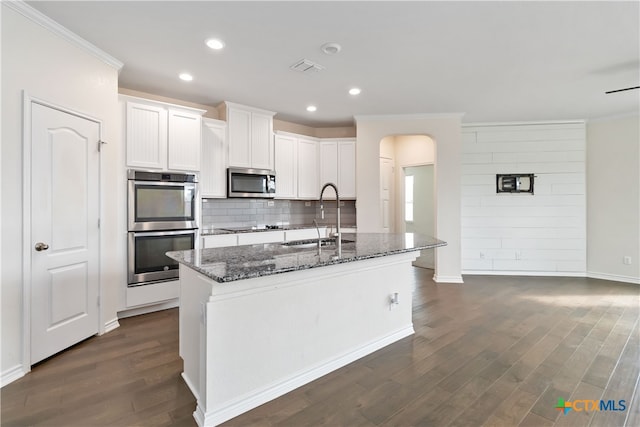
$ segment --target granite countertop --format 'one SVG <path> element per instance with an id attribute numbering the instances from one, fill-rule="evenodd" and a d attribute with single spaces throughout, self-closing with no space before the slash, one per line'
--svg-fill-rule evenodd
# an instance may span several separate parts
<path id="1" fill-rule="evenodd" d="M 197 271 L 218 282 L 222 283 L 275 274 L 308 269 L 337 264 L 444 246 L 447 243 L 425 235 L 409 233 L 405 234 L 373 233 L 342 233 L 342 256 L 338 258 L 336 246 L 323 246 L 319 256 L 317 252 L 316 241 L 301 241 L 309 243 L 288 246 L 280 243 L 259 244 L 197 250 L 167 252 L 167 256 Z"/>
<path id="2" fill-rule="evenodd" d="M 200 235 L 203 236 L 226 234 L 274 231 L 282 231 L 304 229 L 312 229 L 316 226 L 312 224 L 310 225 L 282 225 L 275 228 L 269 228 L 257 226 L 255 227 L 250 226 L 244 227 L 237 227 L 205 228 L 201 229 Z M 356 228 L 356 225 L 341 225 L 341 229 L 346 228 Z M 320 228 L 332 226 L 330 224 L 320 224 Z"/>

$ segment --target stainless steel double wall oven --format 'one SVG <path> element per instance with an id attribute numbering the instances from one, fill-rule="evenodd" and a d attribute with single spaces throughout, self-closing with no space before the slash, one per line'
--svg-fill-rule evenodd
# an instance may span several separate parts
<path id="1" fill-rule="evenodd" d="M 134 170 L 128 170 L 128 286 L 138 286 L 158 281 L 173 280 L 178 277 L 178 263 L 165 256 L 165 252 L 169 251 L 193 249 L 197 238 L 198 226 L 197 222 L 198 214 L 198 186 L 196 176 L 192 174 L 170 173 Z"/>

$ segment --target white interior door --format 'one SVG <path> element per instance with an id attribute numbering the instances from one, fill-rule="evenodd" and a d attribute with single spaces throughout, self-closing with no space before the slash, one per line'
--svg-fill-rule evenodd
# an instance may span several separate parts
<path id="1" fill-rule="evenodd" d="M 99 153 L 98 149 L 100 128 L 99 123 L 32 102 L 31 126 L 31 245 L 31 364 L 50 356 L 98 332 L 99 318 L 98 300 L 99 292 Z"/>
<path id="2" fill-rule="evenodd" d="M 382 228 L 383 232 L 392 232 L 394 220 L 393 215 L 393 205 L 394 167 L 394 163 L 392 159 L 380 157 L 380 198 L 381 210 Z"/>

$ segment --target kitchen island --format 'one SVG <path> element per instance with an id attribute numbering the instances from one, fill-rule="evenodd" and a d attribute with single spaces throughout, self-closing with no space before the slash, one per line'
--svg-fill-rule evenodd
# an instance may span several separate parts
<path id="1" fill-rule="evenodd" d="M 414 234 L 342 234 L 342 252 L 339 257 L 335 242 L 325 238 L 319 252 L 317 241 L 274 243 L 167 253 L 180 264 L 180 354 L 184 361 L 183 378 L 198 401 L 194 417 L 200 426 L 216 425 L 260 405 L 413 333 L 412 318 L 412 262 L 422 250 L 447 244 L 431 237 Z"/>

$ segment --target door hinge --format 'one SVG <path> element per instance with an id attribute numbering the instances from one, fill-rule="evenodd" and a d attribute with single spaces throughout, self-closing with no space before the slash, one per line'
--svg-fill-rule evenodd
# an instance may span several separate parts
<path id="1" fill-rule="evenodd" d="M 96 303 L 99 308 L 100 306 L 100 296 L 97 296 L 97 300 Z"/>
<path id="2" fill-rule="evenodd" d="M 101 225 L 101 221 L 99 217 L 98 220 L 97 225 L 99 229 Z"/>
<path id="3" fill-rule="evenodd" d="M 101 146 L 104 144 L 106 144 L 106 141 L 99 140 L 97 144 L 98 144 L 98 151 L 101 152 Z"/>

